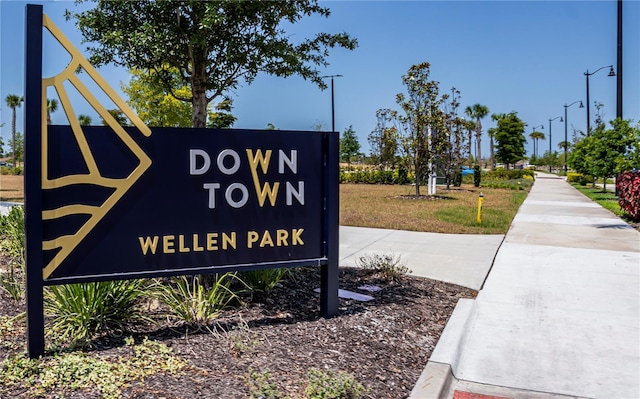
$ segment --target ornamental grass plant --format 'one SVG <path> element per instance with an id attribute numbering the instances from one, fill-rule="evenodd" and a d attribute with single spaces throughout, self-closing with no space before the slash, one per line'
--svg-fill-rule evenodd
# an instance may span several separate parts
<path id="1" fill-rule="evenodd" d="M 226 273 L 221 275 L 214 275 L 210 278 L 199 275 L 195 276 L 181 276 L 172 278 L 169 283 L 158 281 L 154 286 L 154 295 L 167 307 L 169 312 L 168 317 L 174 319 L 177 324 L 187 324 L 197 328 L 208 328 L 211 322 L 234 300 L 238 298 L 239 291 L 231 288 L 234 282 L 241 282 L 236 273 Z"/>
<path id="2" fill-rule="evenodd" d="M 119 335 L 126 331 L 127 322 L 137 319 L 146 319 L 138 305 L 138 300 L 146 294 L 147 280 L 126 280 L 122 281 L 111 281 L 58 285 L 49 287 L 45 292 L 45 312 L 49 317 L 48 334 L 54 341 L 54 346 L 70 342 L 72 346 L 88 346 L 93 339 L 103 334 Z"/>

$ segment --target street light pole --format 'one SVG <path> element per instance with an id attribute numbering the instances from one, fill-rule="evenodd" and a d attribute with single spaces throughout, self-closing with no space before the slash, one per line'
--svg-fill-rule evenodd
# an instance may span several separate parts
<path id="1" fill-rule="evenodd" d="M 338 74 L 334 75 L 328 75 L 320 77 L 323 79 L 326 78 L 331 78 L 331 102 L 332 122 L 332 131 L 335 131 L 335 117 L 334 96 L 334 78 L 339 77 L 343 77 L 343 75 Z"/>
<path id="2" fill-rule="evenodd" d="M 587 125 L 586 130 L 587 136 L 590 136 L 590 113 L 589 90 L 589 76 L 590 76 L 605 68 L 610 68 L 610 72 L 609 72 L 608 76 L 612 77 L 616 76 L 612 65 L 604 66 L 599 68 L 595 71 L 591 73 L 587 70 L 584 74 L 586 77 L 586 91 L 587 113 Z"/>
<path id="3" fill-rule="evenodd" d="M 552 126 L 551 122 L 559 118 L 561 123 L 563 120 L 562 116 L 560 116 L 553 118 L 549 119 L 549 173 L 553 172 L 552 171 L 552 164 L 551 160 L 552 152 Z"/>
<path id="4" fill-rule="evenodd" d="M 566 176 L 567 170 L 567 150 L 568 138 L 567 134 L 568 126 L 567 109 L 571 106 L 579 102 L 580 103 L 579 108 L 584 108 L 584 106 L 581 100 L 578 100 L 568 105 L 565 102 L 564 109 L 564 121 L 565 125 L 564 146 L 564 171 Z"/>

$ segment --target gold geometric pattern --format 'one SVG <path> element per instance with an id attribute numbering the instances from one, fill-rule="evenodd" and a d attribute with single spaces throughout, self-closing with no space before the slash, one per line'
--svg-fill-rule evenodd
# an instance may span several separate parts
<path id="1" fill-rule="evenodd" d="M 55 209 L 43 210 L 42 220 L 53 220 L 72 215 L 89 215 L 88 220 L 74 233 L 43 241 L 42 246 L 44 251 L 60 249 L 43 270 L 43 278 L 47 279 L 89 233 L 135 183 L 150 166 L 152 161 L 123 128 L 80 80 L 76 71 L 82 69 L 126 116 L 141 133 L 147 137 L 151 135 L 151 131 L 104 80 L 95 69 L 61 32 L 46 15 L 43 15 L 43 25 L 71 56 L 71 61 L 64 71 L 55 76 L 43 79 L 42 108 L 42 190 L 52 190 L 79 184 L 89 184 L 109 188 L 114 190 L 100 206 L 76 204 L 66 205 Z M 64 86 L 65 82 L 71 83 L 104 120 L 117 136 L 137 159 L 138 163 L 126 178 L 108 178 L 102 174 L 71 104 L 66 90 Z M 89 173 L 50 178 L 48 168 L 48 131 L 46 122 L 46 92 L 49 85 L 55 89 Z"/>

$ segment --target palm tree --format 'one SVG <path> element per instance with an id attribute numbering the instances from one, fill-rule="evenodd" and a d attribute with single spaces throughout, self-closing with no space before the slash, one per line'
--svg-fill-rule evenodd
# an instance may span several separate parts
<path id="1" fill-rule="evenodd" d="M 496 132 L 497 134 L 498 128 L 496 127 L 492 128 L 488 128 L 487 132 L 490 139 L 490 169 L 494 170 L 495 166 L 495 162 L 494 143 L 494 139 Z"/>
<path id="2" fill-rule="evenodd" d="M 481 153 L 481 138 L 482 130 L 481 119 L 489 114 L 489 109 L 485 106 L 477 103 L 472 106 L 466 106 L 465 112 L 468 116 L 476 119 L 476 134 L 477 156 L 477 160 L 481 161 L 482 158 Z"/>
<path id="3" fill-rule="evenodd" d="M 90 116 L 82 114 L 78 115 L 78 120 L 80 125 L 91 125 L 92 119 Z"/>
<path id="4" fill-rule="evenodd" d="M 466 120 L 465 123 L 465 128 L 466 128 L 468 132 L 469 152 L 469 167 L 473 167 L 473 152 L 472 150 L 473 148 L 472 133 L 475 129 L 476 124 L 475 121 L 471 120 Z"/>
<path id="5" fill-rule="evenodd" d="M 55 112 L 58 108 L 58 101 L 55 99 L 47 99 L 47 124 L 50 125 L 52 124 L 51 117 L 51 113 Z"/>
<path id="6" fill-rule="evenodd" d="M 546 138 L 545 134 L 542 132 L 537 131 L 533 131 L 530 135 L 530 137 L 533 141 L 534 145 L 534 155 L 537 159 L 538 140 L 540 139 L 545 140 Z"/>
<path id="7" fill-rule="evenodd" d="M 12 163 L 15 168 L 16 162 L 16 117 L 16 108 L 21 106 L 21 104 L 24 100 L 24 98 L 20 96 L 12 94 L 8 94 L 5 100 L 7 104 L 12 110 L 12 122 L 11 126 L 12 138 Z"/>

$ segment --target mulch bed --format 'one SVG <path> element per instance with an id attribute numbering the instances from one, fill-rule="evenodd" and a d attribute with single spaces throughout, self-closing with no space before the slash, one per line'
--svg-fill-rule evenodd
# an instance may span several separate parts
<path id="1" fill-rule="evenodd" d="M 425 366 L 459 298 L 474 298 L 477 291 L 433 280 L 405 276 L 396 282 L 387 282 L 370 271 L 352 268 L 341 268 L 340 283 L 341 288 L 373 296 L 374 300 L 366 302 L 340 298 L 339 316 L 329 319 L 321 318 L 319 306 L 319 295 L 312 290 L 319 287 L 320 277 L 318 269 L 301 269 L 294 280 L 284 280 L 268 296 L 254 297 L 253 301 L 227 309 L 209 330 L 198 330 L 168 325 L 158 313 L 156 317 L 159 324 L 138 325 L 129 334 L 138 341 L 145 337 L 164 343 L 191 366 L 185 374 L 177 377 L 160 373 L 133 384 L 123 390 L 123 398 L 252 398 L 247 379 L 251 372 L 269 372 L 279 391 L 293 398 L 303 398 L 309 368 L 348 372 L 365 387 L 364 398 L 403 398 L 408 396 Z M 98 340 L 88 352 L 108 356 L 122 356 L 123 337 L 105 337 Z M 24 335 L 19 333 L 1 338 L 15 342 L 0 345 L 0 362 L 17 351 L 24 351 Z M 24 302 L 16 303 L 1 291 L 0 296 L 0 315 L 12 316 L 24 311 Z M 99 396 L 96 391 L 90 389 L 79 392 L 48 392 L 47 397 L 85 398 Z M 364 285 L 375 285 L 383 288 L 375 293 L 357 289 Z M 5 392 L 0 386 L 0 397 L 21 397 L 21 392 Z M 24 322 L 20 322 L 18 329 L 24 329 Z"/>

